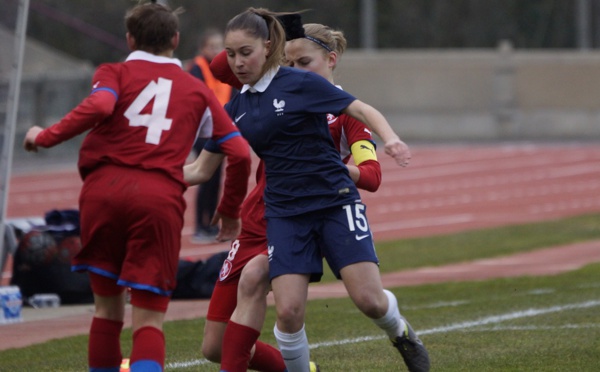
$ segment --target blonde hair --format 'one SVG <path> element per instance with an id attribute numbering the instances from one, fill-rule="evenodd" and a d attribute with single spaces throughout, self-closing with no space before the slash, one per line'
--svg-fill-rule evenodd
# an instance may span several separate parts
<path id="1" fill-rule="evenodd" d="M 316 39 L 326 45 L 330 50 L 336 52 L 340 57 L 344 52 L 347 46 L 347 42 L 342 31 L 333 29 L 327 26 L 320 24 L 313 23 L 303 24 L 305 35 Z M 323 48 L 325 52 L 327 52 L 327 48 Z"/>

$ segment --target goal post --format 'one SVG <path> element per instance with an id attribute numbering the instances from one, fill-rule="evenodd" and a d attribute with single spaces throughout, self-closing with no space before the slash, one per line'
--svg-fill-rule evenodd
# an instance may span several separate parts
<path id="1" fill-rule="evenodd" d="M 17 15 L 17 21 L 14 34 L 14 50 L 6 105 L 6 117 L 3 134 L 3 143 L 1 149 L 2 151 L 0 159 L 0 265 L 0 275 L 3 270 L 7 254 L 5 244 L 6 219 L 9 187 L 12 165 L 17 119 L 25 45 L 29 5 L 29 0 L 19 0 Z"/>

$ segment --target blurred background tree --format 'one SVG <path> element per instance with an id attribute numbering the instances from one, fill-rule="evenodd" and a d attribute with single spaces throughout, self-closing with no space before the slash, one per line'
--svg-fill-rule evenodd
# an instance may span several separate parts
<path id="1" fill-rule="evenodd" d="M 225 1 L 203 0 L 167 0 L 171 7 L 182 6 L 186 11 L 181 17 L 182 41 L 176 55 L 184 60 L 194 55 L 198 35 L 207 27 L 223 28 L 231 17 L 250 6 L 267 8 L 279 11 L 309 10 L 303 15 L 304 21 L 322 23 L 344 30 L 351 49 L 365 46 L 361 34 L 364 23 L 361 13 L 367 3 L 374 11 L 373 48 L 495 48 L 501 39 L 511 39 L 515 48 L 578 48 L 582 42 L 578 35 L 579 20 L 585 17 L 589 30 L 597 29 L 595 20 L 600 18 L 600 0 L 363 0 L 229 0 Z M 98 64 L 102 62 L 120 60 L 128 53 L 124 40 L 123 16 L 126 10 L 138 2 L 130 0 L 93 1 L 89 0 L 30 0 L 28 35 L 68 54 Z M 18 0 L 3 0 L 3 10 L 0 14 L 0 24 L 12 29 Z M 600 46 L 600 36 L 588 32 L 588 47 Z"/>

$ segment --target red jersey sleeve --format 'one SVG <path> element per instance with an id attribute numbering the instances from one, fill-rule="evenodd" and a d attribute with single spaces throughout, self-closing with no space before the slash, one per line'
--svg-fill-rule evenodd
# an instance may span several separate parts
<path id="1" fill-rule="evenodd" d="M 357 164 L 360 174 L 358 182 L 356 184 L 357 187 L 374 193 L 379 187 L 381 183 L 382 176 L 380 164 L 376 159 L 371 160 L 367 160 Z M 361 122 L 347 115 L 341 115 L 340 118 L 347 142 L 347 147 L 351 148 L 353 144 L 361 140 L 365 140 L 375 144 L 370 130 Z"/>
<path id="2" fill-rule="evenodd" d="M 231 218 L 239 218 L 242 203 L 246 195 L 248 183 L 248 178 L 250 174 L 250 156 L 248 144 L 241 136 L 236 136 L 229 139 L 221 145 L 221 149 L 227 157 L 227 164 L 225 170 L 225 178 L 222 198 L 217 209 L 219 213 Z"/>
<path id="3" fill-rule="evenodd" d="M 227 55 L 225 49 L 212 60 L 209 67 L 214 77 L 223 83 L 227 84 L 237 89 L 241 89 L 243 85 L 237 78 L 231 69 L 228 63 L 227 59 Z"/>
<path id="4" fill-rule="evenodd" d="M 239 218 L 242 203 L 247 193 L 248 181 L 251 171 L 251 162 L 249 146 L 236 127 L 227 113 L 214 96 L 209 102 L 209 107 L 211 111 L 213 123 L 213 133 L 212 140 L 218 144 L 220 149 L 227 157 L 227 164 L 225 170 L 225 178 L 222 197 L 217 210 L 221 214 L 231 218 Z"/>
<path id="5" fill-rule="evenodd" d="M 358 188 L 373 192 L 377 191 L 381 183 L 381 178 L 382 176 L 380 164 L 377 160 L 368 160 L 363 162 L 357 166 L 360 172 L 360 175 L 356 185 Z"/>
<path id="6" fill-rule="evenodd" d="M 104 65 L 99 68 L 96 72 L 93 79 L 94 87 L 91 94 L 57 123 L 43 130 L 36 138 L 36 145 L 43 147 L 51 147 L 70 139 L 94 127 L 96 124 L 112 114 L 117 100 L 117 91 L 115 90 L 118 85 L 109 82 L 114 80 L 114 74 L 108 66 Z M 100 79 L 105 81 L 105 87 L 99 87 Z"/>
<path id="7" fill-rule="evenodd" d="M 347 139 L 348 145 L 351 146 L 352 144 L 361 140 L 367 140 L 374 143 L 371 131 L 366 127 L 366 125 L 350 116 L 344 114 L 339 117 L 340 120 Z"/>

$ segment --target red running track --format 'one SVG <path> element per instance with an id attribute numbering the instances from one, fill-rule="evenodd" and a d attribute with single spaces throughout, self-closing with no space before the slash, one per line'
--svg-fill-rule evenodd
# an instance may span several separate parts
<path id="1" fill-rule="evenodd" d="M 379 158 L 382 164 L 383 182 L 377 193 L 363 192 L 363 198 L 368 207 L 367 213 L 376 241 L 450 233 L 466 230 L 547 220 L 600 211 L 600 145 L 588 143 L 550 144 L 510 143 L 506 144 L 419 145 L 411 147 L 413 156 L 410 166 L 406 168 L 397 167 L 391 159 L 380 151 Z M 77 208 L 77 200 L 81 182 L 74 166 L 71 171 L 62 166 L 53 171 L 49 170 L 26 173 L 14 169 L 10 184 L 7 217 L 11 218 L 40 217 L 50 209 Z M 202 259 L 216 252 L 228 249 L 228 244 L 195 245 L 190 242 L 193 229 L 195 186 L 186 192 L 187 207 L 181 256 Z M 3 275 L 3 284 L 7 284 L 11 265 L 10 261 Z"/>

